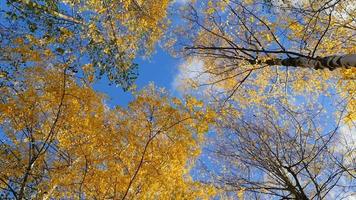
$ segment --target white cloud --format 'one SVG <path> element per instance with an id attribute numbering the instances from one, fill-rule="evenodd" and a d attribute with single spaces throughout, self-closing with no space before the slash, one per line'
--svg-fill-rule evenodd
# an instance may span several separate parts
<path id="1" fill-rule="evenodd" d="M 204 65 L 204 61 L 196 57 L 192 58 L 189 58 L 181 63 L 178 67 L 178 71 L 174 79 L 171 84 L 171 90 L 179 95 L 193 95 L 202 99 L 207 102 L 211 100 L 215 101 L 221 98 L 225 98 L 227 91 L 223 88 L 218 86 L 216 76 L 212 74 L 207 71 Z"/>
<path id="2" fill-rule="evenodd" d="M 172 87 L 173 91 L 177 91 L 182 94 L 191 93 L 192 93 L 192 86 L 197 86 L 203 83 L 208 81 L 209 77 L 205 72 L 204 74 L 204 63 L 203 61 L 196 58 L 191 58 L 193 59 L 186 60 L 181 64 L 180 64 L 178 68 L 178 72 L 175 77 L 172 83 Z"/>
<path id="3" fill-rule="evenodd" d="M 344 124 L 343 123 L 340 127 L 339 134 L 335 148 L 336 151 L 342 154 L 343 154 L 347 155 L 345 157 L 344 164 L 348 165 L 352 163 L 356 160 L 356 127 L 354 126 L 351 127 Z"/>
<path id="4" fill-rule="evenodd" d="M 336 9 L 335 10 L 333 6 L 329 6 L 331 7 L 325 10 L 329 12 L 333 11 L 332 15 L 336 18 L 333 20 L 339 20 L 342 22 L 349 21 L 350 24 L 355 25 L 356 23 L 354 19 L 353 21 L 353 17 L 352 13 L 354 13 L 356 8 L 356 4 L 353 4 L 354 0 L 346 0 L 342 2 L 348 6 L 345 6 L 341 9 Z M 275 6 L 274 8 L 276 12 L 280 11 L 280 9 L 288 4 L 297 8 L 302 8 L 306 6 L 307 5 L 308 7 L 311 3 L 315 3 L 308 0 L 286 0 L 288 1 L 282 0 L 272 0 L 271 3 Z M 332 1 L 328 1 L 326 5 L 333 5 L 338 2 L 340 1 L 336 0 L 330 0 Z M 283 10 L 282 14 L 285 14 L 289 12 L 285 10 Z"/>

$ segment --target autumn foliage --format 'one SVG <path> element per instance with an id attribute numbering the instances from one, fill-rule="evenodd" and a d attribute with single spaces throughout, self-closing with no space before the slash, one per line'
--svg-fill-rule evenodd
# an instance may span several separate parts
<path id="1" fill-rule="evenodd" d="M 25 197 L 38 198 L 110 198 L 114 199 L 132 197 L 143 199 L 195 196 L 208 196 L 209 192 L 202 192 L 199 183 L 195 183 L 189 176 L 189 169 L 196 159 L 200 152 L 200 145 L 209 123 L 214 115 L 212 111 L 203 109 L 201 103 L 191 97 L 183 101 L 169 97 L 163 90 L 157 90 L 154 86 L 150 86 L 141 92 L 137 93 L 134 101 L 130 103 L 126 109 L 117 107 L 112 109 L 106 106 L 103 101 L 104 97 L 89 87 L 78 85 L 74 79 L 66 73 L 66 69 L 45 69 L 37 67 L 26 70 L 20 88 L 2 88 L 1 119 L 2 126 L 6 138 L 2 138 L 2 159 L 1 186 L 9 188 L 12 196 L 20 199 Z"/>
<path id="2" fill-rule="evenodd" d="M 327 1 L 222 0 L 186 1 L 154 0 L 57 0 L 6 0 L 0 4 L 0 199 L 240 199 L 346 199 L 355 195 L 356 159 L 355 121 L 356 117 L 356 83 L 355 6 L 353 0 Z M 138 90 L 135 84 L 138 73 L 137 61 L 151 56 L 157 49 L 183 58 L 184 62 L 179 69 L 181 73 L 189 74 L 180 83 L 183 89 L 177 98 L 164 88 L 158 88 L 152 83 Z M 133 95 L 127 106 L 115 106 L 107 103 L 107 95 L 94 89 L 100 78 Z"/>

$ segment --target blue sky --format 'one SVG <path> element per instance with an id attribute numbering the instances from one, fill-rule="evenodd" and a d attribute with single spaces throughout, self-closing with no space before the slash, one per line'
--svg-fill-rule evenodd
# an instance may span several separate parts
<path id="1" fill-rule="evenodd" d="M 172 86 L 175 77 L 178 72 L 178 67 L 181 63 L 181 59 L 173 57 L 159 47 L 157 47 L 155 52 L 150 57 L 145 59 L 139 57 L 136 61 L 139 65 L 139 73 L 138 77 L 136 81 L 137 89 L 140 90 L 152 82 L 158 87 L 163 87 L 167 90 L 173 95 L 178 95 L 177 91 Z M 126 106 L 133 98 L 130 92 L 124 92 L 121 88 L 114 85 L 109 85 L 108 80 L 104 78 L 94 84 L 94 88 L 99 92 L 106 94 L 108 98 L 106 102 L 110 107 L 117 106 Z"/>
<path id="2" fill-rule="evenodd" d="M 138 77 L 136 81 L 137 89 L 140 90 L 152 82 L 158 87 L 162 87 L 169 91 L 173 96 L 180 96 L 180 93 L 176 89 L 174 83 L 177 76 L 179 77 L 180 73 L 178 68 L 184 61 L 179 58 L 175 58 L 170 55 L 163 49 L 161 49 L 157 44 L 156 52 L 146 59 L 139 58 L 135 59 L 139 66 L 139 73 Z M 121 88 L 114 85 L 109 85 L 109 82 L 104 78 L 94 84 L 94 89 L 99 92 L 104 93 L 107 97 L 106 104 L 111 107 L 118 106 L 126 107 L 129 102 L 133 100 L 133 97 L 130 92 L 124 92 Z M 205 153 L 200 159 L 207 162 L 204 164 L 210 164 L 213 169 L 218 166 L 213 166 L 213 163 L 210 163 L 208 158 Z M 347 137 L 350 141 L 350 138 L 354 138 L 351 131 L 345 130 L 341 132 L 350 133 L 345 135 L 345 141 Z M 191 174 L 195 178 L 199 178 L 198 172 L 193 170 Z M 184 3 L 188 0 L 176 0 L 176 2 L 180 3 Z M 217 136 L 210 132 L 208 136 L 212 137 Z M 0 0 L 0 6 L 3 6 L 4 2 Z M 356 141 L 355 139 L 351 139 L 351 141 Z M 320 99 L 321 101 L 324 99 Z M 331 111 L 328 112 L 332 113 Z M 206 153 L 205 151 L 202 152 Z"/>
<path id="3" fill-rule="evenodd" d="M 179 95 L 172 86 L 174 79 L 178 72 L 178 67 L 182 61 L 181 59 L 172 57 L 171 55 L 157 45 L 156 50 L 151 56 L 145 59 L 141 58 L 137 58 L 135 61 L 139 66 L 139 73 L 138 77 L 136 81 L 137 89 L 140 90 L 151 82 L 153 82 L 156 86 L 165 88 L 174 95 Z M 94 84 L 94 89 L 99 92 L 104 93 L 108 97 L 105 103 L 111 107 L 117 106 L 125 106 L 134 99 L 130 92 L 124 92 L 121 88 L 114 85 L 109 85 L 109 81 L 103 75 L 103 78 Z M 187 0 L 176 0 L 174 6 L 178 6 L 187 2 Z M 6 1 L 0 1 L 0 7 L 7 7 Z M 2 18 L 2 23 L 6 23 Z"/>
<path id="4" fill-rule="evenodd" d="M 175 96 L 179 95 L 179 94 L 172 85 L 174 80 L 178 73 L 178 66 L 183 62 L 182 59 L 173 57 L 167 52 L 158 45 L 156 45 L 155 52 L 149 57 L 145 59 L 141 58 L 137 58 L 135 61 L 139 66 L 139 73 L 138 77 L 136 81 L 137 89 L 140 90 L 152 82 L 158 87 L 163 87 Z M 104 75 L 101 80 L 97 81 L 94 85 L 94 89 L 99 92 L 104 93 L 107 97 L 106 104 L 111 107 L 117 106 L 125 106 L 134 99 L 130 92 L 124 92 L 122 88 L 118 87 L 113 84 L 109 86 L 109 82 Z M 190 0 L 175 0 L 173 6 L 180 6 L 183 4 L 188 2 Z M 0 7 L 7 8 L 6 1 L 0 1 Z M 2 19 L 0 19 L 2 23 L 6 24 L 7 22 Z M 177 19 L 177 17 L 173 15 L 173 20 Z"/>
<path id="5" fill-rule="evenodd" d="M 139 66 L 139 72 L 138 77 L 135 83 L 138 91 L 142 89 L 150 83 L 154 83 L 155 86 L 165 88 L 171 95 L 176 96 L 181 96 L 181 93 L 177 89 L 177 81 L 185 77 L 188 74 L 181 74 L 179 68 L 185 61 L 181 58 L 177 58 L 172 56 L 166 51 L 159 46 L 161 45 L 156 45 L 155 51 L 152 55 L 145 59 L 141 58 L 137 58 L 135 61 Z M 128 103 L 133 100 L 133 95 L 129 92 L 124 92 L 121 88 L 114 85 L 109 85 L 109 81 L 103 75 L 103 78 L 94 84 L 94 89 L 99 92 L 106 94 L 108 98 L 106 101 L 106 104 L 111 107 L 118 106 L 127 106 Z M 191 0 L 173 0 L 173 7 L 180 7 Z M 173 23 L 179 23 L 178 16 L 173 15 L 170 17 Z M 182 84 L 180 81 L 178 84 Z"/>

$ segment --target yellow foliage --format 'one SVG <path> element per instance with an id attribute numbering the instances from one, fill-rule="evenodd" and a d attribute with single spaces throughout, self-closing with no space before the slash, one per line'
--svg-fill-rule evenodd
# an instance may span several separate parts
<path id="1" fill-rule="evenodd" d="M 214 96 L 212 100 L 230 112 L 230 107 L 235 107 L 237 116 L 241 112 L 261 107 L 268 107 L 275 112 L 274 103 L 282 101 L 303 107 L 308 102 L 315 105 L 322 106 L 327 101 L 318 101 L 327 98 L 330 102 L 330 106 L 340 111 L 343 106 L 347 107 L 347 118 L 352 119 L 354 115 L 355 70 L 316 70 L 312 68 L 297 66 L 285 66 L 281 63 L 269 63 L 267 62 L 290 57 L 308 56 L 321 57 L 334 55 L 355 54 L 355 43 L 352 39 L 352 21 L 355 8 L 349 8 L 350 0 L 336 3 L 332 13 L 324 12 L 314 15 L 306 15 L 298 11 L 294 12 L 292 8 L 299 7 L 307 10 L 321 8 L 325 2 L 321 1 L 311 3 L 307 1 L 300 2 L 296 5 L 289 1 L 283 2 L 284 6 L 278 7 L 278 2 L 271 2 L 270 7 L 277 12 L 266 12 L 260 2 L 248 0 L 236 3 L 230 1 L 210 0 L 205 4 L 195 4 L 186 8 L 188 10 L 198 12 L 199 18 L 194 18 L 194 12 L 188 13 L 187 29 L 179 30 L 189 36 L 179 35 L 184 39 L 188 39 L 191 43 L 181 40 L 189 46 L 194 48 L 186 50 L 193 56 L 187 58 L 199 60 L 203 64 L 198 77 L 209 77 L 201 81 L 197 77 L 189 77 L 191 81 L 185 83 L 193 89 L 204 89 L 208 87 L 215 88 L 207 92 L 209 97 Z M 214 15 L 211 15 L 211 8 L 222 6 L 230 9 L 216 9 Z M 343 104 L 335 103 L 341 99 Z M 192 37 L 190 37 L 191 31 L 195 31 Z M 224 110 L 220 113 L 228 112 Z M 192 69 L 183 69 L 187 71 Z"/>
<path id="2" fill-rule="evenodd" d="M 158 90 L 152 85 L 137 94 L 127 108 L 119 108 L 112 109 L 103 104 L 103 96 L 86 86 L 78 85 L 74 79 L 63 70 L 57 68 L 47 69 L 37 67 L 27 69 L 24 73 L 22 86 L 15 90 L 5 87 L 1 88 L 2 100 L 0 104 L 0 115 L 1 125 L 8 140 L 7 146 L 1 146 L 0 178 L 12 184 L 24 183 L 28 196 L 39 198 L 93 198 L 104 199 L 108 198 L 165 199 L 207 198 L 215 193 L 213 188 L 194 182 L 189 175 L 189 170 L 195 159 L 200 153 L 200 144 L 209 122 L 214 116 L 213 111 L 205 109 L 200 101 L 189 96 L 184 102 L 176 98 L 172 99 L 162 90 Z M 22 177 L 28 175 L 27 181 Z M 31 167 L 27 168 L 29 162 Z"/>
<path id="3" fill-rule="evenodd" d="M 243 200 L 244 198 L 244 188 L 241 188 L 237 193 L 237 195 L 239 200 Z"/>
<path id="4" fill-rule="evenodd" d="M 129 54 L 135 55 L 137 50 L 141 47 L 141 40 L 145 39 L 144 45 L 149 53 L 152 50 L 153 46 L 157 40 L 161 37 L 166 26 L 166 22 L 165 19 L 167 11 L 166 11 L 170 1 L 168 0 L 160 1 L 152 0 L 148 1 L 126 0 L 121 0 L 109 2 L 96 0 L 94 1 L 86 1 L 80 4 L 80 14 L 90 11 L 98 15 L 90 23 L 89 21 L 88 31 L 85 36 L 92 39 L 94 41 L 100 43 L 105 41 L 103 40 L 113 40 L 120 49 L 125 50 Z M 75 8 L 79 2 L 72 0 L 66 0 L 65 3 Z M 142 37 L 144 34 L 146 37 Z M 99 28 L 101 27 L 106 29 Z"/>
<path id="5" fill-rule="evenodd" d="M 339 88 L 341 96 L 346 99 L 347 103 L 345 120 L 347 124 L 350 124 L 355 123 L 356 119 L 356 69 L 354 68 L 350 69 L 346 69 L 341 71 L 342 78 L 339 82 L 340 90 Z"/>

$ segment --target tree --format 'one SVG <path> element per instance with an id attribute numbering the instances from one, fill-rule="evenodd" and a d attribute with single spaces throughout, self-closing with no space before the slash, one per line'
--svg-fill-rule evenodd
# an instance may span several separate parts
<path id="1" fill-rule="evenodd" d="M 346 123 L 351 127 L 355 127 L 355 66 L 354 16 L 354 7 L 350 7 L 350 1 L 254 1 L 210 0 L 197 2 L 193 1 L 184 7 L 181 14 L 187 23 L 176 27 L 174 49 L 182 53 L 188 60 L 181 70 L 189 71 L 193 64 L 200 62 L 201 69 L 193 73 L 196 77 L 188 79 L 188 85 L 204 91 L 208 102 L 214 105 L 218 113 L 216 127 L 216 134 L 206 146 L 208 154 L 205 158 L 216 158 L 212 161 L 202 160 L 203 164 L 199 166 L 202 182 L 214 183 L 228 194 L 235 193 L 241 199 L 244 193 L 248 198 L 263 199 L 267 198 L 278 199 L 303 199 L 342 198 L 354 190 L 355 167 L 352 163 L 355 151 L 352 145 L 347 152 L 340 152 L 334 147 L 338 145 L 337 139 L 341 137 L 340 125 Z M 329 192 L 341 195 L 331 197 Z"/>
<path id="2" fill-rule="evenodd" d="M 210 143 L 207 148 L 209 160 L 202 160 L 201 172 L 209 176 L 202 181 L 214 183 L 232 196 L 249 199 L 344 199 L 353 195 L 356 187 L 355 180 L 356 180 L 355 149 L 354 143 L 348 138 L 349 145 L 343 143 L 340 123 L 341 117 L 335 124 L 329 120 L 324 124 L 325 114 L 312 112 L 307 109 L 302 113 L 280 104 L 280 108 L 284 112 L 275 113 L 267 108 L 258 114 L 250 115 L 246 114 L 238 118 L 231 114 L 227 119 L 219 120 L 217 127 L 218 132 L 216 136 L 210 139 Z"/>
<path id="3" fill-rule="evenodd" d="M 73 72 L 79 71 L 82 64 L 93 64 L 97 78 L 105 73 L 110 81 L 120 86 L 124 89 L 128 89 L 134 82 L 137 76 L 137 64 L 134 63 L 134 59 L 138 56 L 149 55 L 154 49 L 155 44 L 159 40 L 166 28 L 168 21 L 166 18 L 166 11 L 170 2 L 169 0 L 160 1 L 152 0 L 148 1 L 136 0 L 96 1 L 74 1 L 20 0 L 7 0 L 2 9 L 1 7 L 1 26 L 2 48 L 6 49 L 12 46 L 11 38 L 22 38 L 27 45 L 32 45 L 31 41 L 28 37 L 34 38 L 40 41 L 41 45 L 33 44 L 33 49 L 50 49 L 57 60 L 63 57 L 70 57 L 74 61 L 71 67 Z M 12 73 L 4 63 L 1 70 L 7 73 Z M 1 61 L 16 61 L 5 56 Z"/>
<path id="4" fill-rule="evenodd" d="M 112 109 L 103 104 L 103 96 L 87 86 L 78 84 L 66 65 L 46 68 L 40 66 L 26 69 L 17 85 L 1 88 L 0 120 L 2 129 L 0 159 L 1 170 L 0 175 L 0 189 L 2 198 L 21 199 L 77 198 L 82 199 L 101 198 L 120 199 L 135 198 L 139 199 L 168 198 L 205 197 L 213 193 L 212 188 L 206 188 L 202 193 L 203 185 L 193 181 L 189 174 L 189 168 L 201 151 L 199 147 L 208 124 L 213 116 L 213 112 L 202 107 L 202 103 L 190 97 L 183 101 L 171 98 L 163 91 L 158 90 L 151 86 L 136 95 L 136 99 L 129 104 L 128 108 L 118 108 Z"/>
<path id="5" fill-rule="evenodd" d="M 211 119 L 214 113 L 192 97 L 187 97 L 184 101 L 171 97 L 165 92 L 150 86 L 145 90 L 135 94 L 135 100 L 126 108 L 110 108 L 105 104 L 103 95 L 96 93 L 91 86 L 95 73 L 99 76 L 106 73 L 110 80 L 128 90 L 135 77 L 133 59 L 138 55 L 147 55 L 152 51 L 156 41 L 161 37 L 168 21 L 165 20 L 168 1 L 22 1 L 8 0 L 6 6 L 1 8 L 1 17 L 0 41 L 4 53 L 0 55 L 1 69 L 1 91 L 0 116 L 1 131 L 0 166 L 4 170 L 0 172 L 0 192 L 2 198 L 23 199 L 77 198 L 82 199 L 101 198 L 121 199 L 134 198 L 141 199 L 164 198 L 205 198 L 214 193 L 213 188 L 204 186 L 190 178 L 189 170 L 200 151 L 199 147 Z"/>
<path id="6" fill-rule="evenodd" d="M 186 21 L 177 23 L 180 27 L 175 30 L 178 45 L 183 45 L 183 52 L 191 63 L 197 60 L 202 63 L 196 78 L 190 78 L 191 86 L 212 86 L 206 90 L 208 98 L 199 101 L 191 96 L 181 99 L 170 97 L 165 91 L 149 86 L 141 92 L 132 91 L 135 98 L 126 108 L 106 106 L 104 95 L 94 92 L 91 83 L 105 73 L 111 81 L 126 89 L 130 88 L 136 76 L 134 60 L 137 56 L 150 54 L 169 23 L 166 12 L 170 1 L 147 0 L 87 1 L 7 0 L 0 13 L 0 45 L 3 49 L 0 58 L 0 142 L 0 176 L 0 193 L 2 198 L 23 199 L 50 199 L 54 198 L 97 199 L 205 199 L 220 194 L 233 197 L 303 199 L 341 198 L 350 194 L 355 188 L 355 149 L 352 145 L 339 149 L 342 127 L 355 125 L 355 73 L 354 8 L 347 7 L 349 0 L 308 2 L 300 1 L 240 1 L 224 0 L 192 1 L 182 9 L 182 16 Z M 212 138 L 203 151 L 204 134 L 210 129 Z M 194 165 L 200 154 L 204 158 L 201 165 Z"/>
<path id="7" fill-rule="evenodd" d="M 316 2 L 294 1 L 279 3 L 275 1 L 268 2 L 264 1 L 234 1 L 216 0 L 189 6 L 183 17 L 190 22 L 189 29 L 196 31 L 194 35 L 188 36 L 188 42 L 183 43 L 189 54 L 196 54 L 210 57 L 230 59 L 236 62 L 243 61 L 254 64 L 273 66 L 277 65 L 321 69 L 327 68 L 331 70 L 338 68 L 350 68 L 356 66 L 356 58 L 353 39 L 355 29 L 353 19 L 353 8 L 347 7 L 350 2 L 346 1 L 322 1 Z M 334 54 L 344 54 L 343 56 L 329 55 Z"/>
<path id="8" fill-rule="evenodd" d="M 193 87 L 210 85 L 214 87 L 214 92 L 208 91 L 210 96 L 215 95 L 215 100 L 219 99 L 225 104 L 230 100 L 237 102 L 242 106 L 248 107 L 252 102 L 264 102 L 269 99 L 287 96 L 295 97 L 310 92 L 314 92 L 315 98 L 326 95 L 340 96 L 348 106 L 347 111 L 348 121 L 352 123 L 354 119 L 355 92 L 355 42 L 353 38 L 355 30 L 354 17 L 354 7 L 350 7 L 351 1 L 320 1 L 316 2 L 300 1 L 266 1 L 244 0 L 240 1 L 222 0 L 210 0 L 198 3 L 193 1 L 182 9 L 181 16 L 186 22 L 176 28 L 173 49 L 183 54 L 189 60 L 198 60 L 204 64 L 196 77 L 188 81 Z M 316 69 L 330 69 L 328 70 L 314 70 Z"/>

